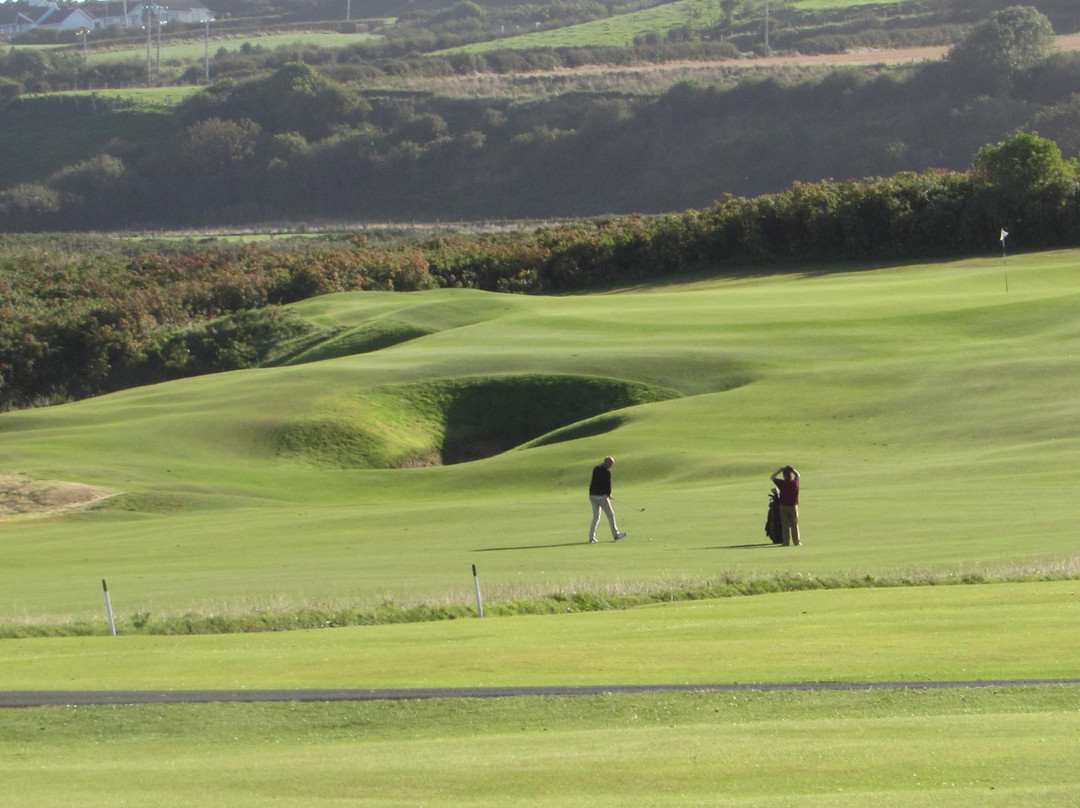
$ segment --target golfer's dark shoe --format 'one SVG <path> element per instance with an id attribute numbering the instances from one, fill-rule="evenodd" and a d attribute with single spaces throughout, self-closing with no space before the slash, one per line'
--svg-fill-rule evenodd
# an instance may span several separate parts
<path id="1" fill-rule="evenodd" d="M 627 533 L 625 532 L 619 532 L 614 536 L 614 541 L 618 541 L 619 540 L 626 537 Z"/>

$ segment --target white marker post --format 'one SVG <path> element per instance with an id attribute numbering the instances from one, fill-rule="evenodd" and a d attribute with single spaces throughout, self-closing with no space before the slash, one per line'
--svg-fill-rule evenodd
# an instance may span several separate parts
<path id="1" fill-rule="evenodd" d="M 474 580 L 474 586 L 478 612 L 478 617 L 483 618 L 484 617 L 481 594 L 476 566 L 474 563 L 472 569 Z"/>
<path id="2" fill-rule="evenodd" d="M 111 636 L 116 636 L 116 631 L 113 612 L 110 595 L 108 589 L 106 580 L 102 578 L 102 582 L 109 626 Z"/>

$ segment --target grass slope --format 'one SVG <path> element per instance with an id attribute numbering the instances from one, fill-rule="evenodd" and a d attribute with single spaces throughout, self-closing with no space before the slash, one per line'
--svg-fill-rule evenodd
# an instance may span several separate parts
<path id="1" fill-rule="evenodd" d="M 636 39 L 652 34 L 662 36 L 675 29 L 701 30 L 721 25 L 723 15 L 719 4 L 712 0 L 677 0 L 641 10 L 613 15 L 607 18 L 551 30 L 534 32 L 477 43 L 445 51 L 479 53 L 504 49 L 554 48 L 566 47 L 627 47 L 633 45 Z M 816 11 L 850 8 L 872 4 L 856 0 L 799 0 L 789 4 L 801 10 Z M 873 10 L 879 13 L 887 12 L 902 5 L 901 0 L 873 3 Z M 763 6 L 757 10 L 764 26 Z M 735 17 L 740 23 L 754 17 Z"/>
<path id="2" fill-rule="evenodd" d="M 607 18 L 571 26 L 482 42 L 447 50 L 477 53 L 505 49 L 519 49 L 598 46 L 626 47 L 634 44 L 635 38 L 654 33 L 663 33 L 684 25 L 696 30 L 716 23 L 719 18 L 719 9 L 712 0 L 679 0 L 633 12 L 613 15 Z"/>
<path id="3" fill-rule="evenodd" d="M 1075 573 L 1074 513 L 1063 503 L 1080 444 L 1074 415 L 1079 398 L 1076 252 L 1025 257 L 834 273 L 823 267 L 784 276 L 683 282 L 576 297 L 524 298 L 452 289 L 412 295 L 357 294 L 310 301 L 295 308 L 338 339 L 350 329 L 414 329 L 424 334 L 374 351 L 302 364 L 179 381 L 58 407 L 0 415 L 0 471 L 89 484 L 123 492 L 90 512 L 1 522 L 7 623 L 97 616 L 101 578 L 108 578 L 120 615 L 288 608 L 311 603 L 469 602 L 472 564 L 478 564 L 492 598 L 575 590 L 611 591 L 736 575 L 893 575 L 929 569 L 942 574 L 1026 570 Z M 536 379 L 563 379 L 567 405 L 552 399 L 543 409 L 571 411 L 583 378 L 651 392 L 651 400 L 489 458 L 453 466 L 379 468 L 359 462 L 358 444 L 381 439 L 379 453 L 400 465 L 438 453 L 449 411 L 397 393 L 502 379 L 522 393 L 489 414 L 498 431 L 526 428 Z M 763 523 L 769 473 L 786 461 L 802 469 L 805 548 L 792 553 L 764 544 Z M 646 511 L 616 506 L 630 539 L 619 546 L 583 544 L 589 514 L 584 492 L 591 466 L 607 453 L 615 455 L 615 494 Z"/>

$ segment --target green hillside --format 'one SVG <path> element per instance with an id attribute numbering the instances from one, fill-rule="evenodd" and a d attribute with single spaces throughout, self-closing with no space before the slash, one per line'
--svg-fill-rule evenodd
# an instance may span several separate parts
<path id="1" fill-rule="evenodd" d="M 163 45 L 162 65 L 146 63 L 140 36 L 118 51 L 106 40 L 90 50 L 16 44 L 0 52 L 0 125 L 15 135 L 0 158 L 0 229 L 9 232 L 114 231 L 354 223 L 560 219 L 617 214 L 656 214 L 707 207 L 726 194 L 750 197 L 783 192 L 794 184 L 967 168 L 980 148 L 1026 130 L 1055 141 L 1069 160 L 1080 147 L 1075 94 L 1080 68 L 1075 11 L 1054 0 L 1006 13 L 1005 2 L 774 4 L 767 42 L 761 4 L 638 0 L 625 5 L 461 3 L 445 10 L 412 8 L 393 24 L 363 33 L 336 30 L 222 25 L 211 45 L 201 25 Z M 149 84 L 169 89 L 152 112 L 130 90 Z M 859 65 L 869 52 L 879 64 Z"/>
<path id="2" fill-rule="evenodd" d="M 733 576 L 903 577 L 1075 573 L 1074 515 L 1063 505 L 1067 475 L 1078 456 L 1076 352 L 1077 252 L 841 272 L 815 266 L 784 276 L 694 280 L 580 296 L 526 298 L 452 289 L 410 294 L 364 293 L 317 298 L 294 307 L 332 335 L 301 364 L 209 376 L 142 388 L 68 405 L 0 414 L 0 474 L 93 485 L 116 493 L 87 511 L 12 515 L 0 521 L 8 624 L 83 618 L 100 612 L 100 579 L 108 578 L 124 626 L 136 615 L 217 614 L 309 606 L 470 602 L 475 563 L 493 600 L 561 592 L 619 593 Z M 794 551 L 768 546 L 762 531 L 769 474 L 786 461 L 802 470 L 806 548 Z M 590 467 L 606 454 L 615 455 L 615 494 L 644 512 L 616 505 L 627 542 L 585 545 L 589 513 L 585 493 Z"/>

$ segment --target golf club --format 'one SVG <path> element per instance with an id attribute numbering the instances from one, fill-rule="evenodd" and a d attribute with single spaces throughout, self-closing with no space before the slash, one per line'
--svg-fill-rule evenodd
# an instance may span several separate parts
<path id="1" fill-rule="evenodd" d="M 641 512 L 645 511 L 644 507 L 639 508 L 624 501 L 615 497 L 610 497 L 610 499 L 634 510 Z"/>

